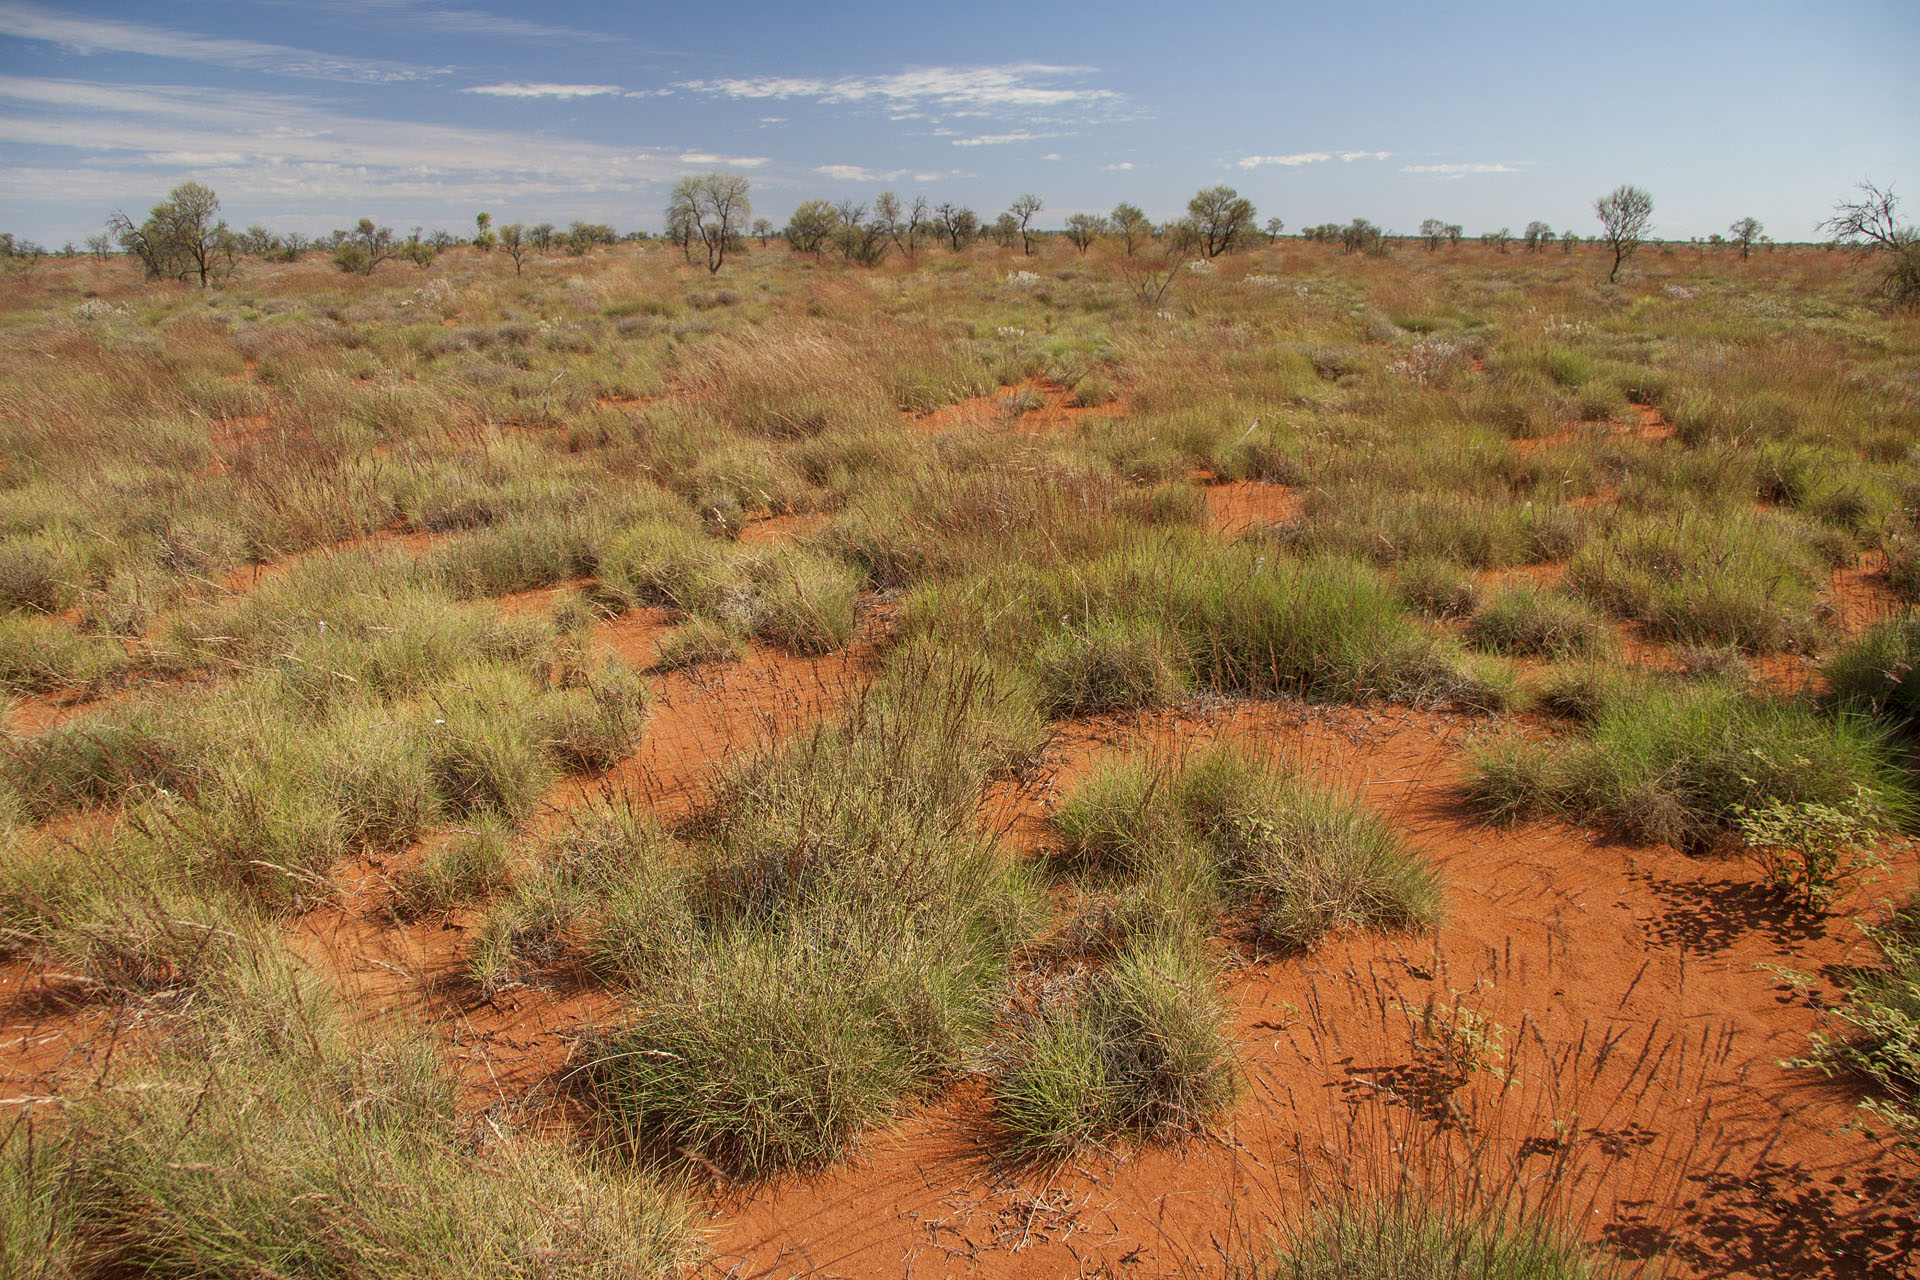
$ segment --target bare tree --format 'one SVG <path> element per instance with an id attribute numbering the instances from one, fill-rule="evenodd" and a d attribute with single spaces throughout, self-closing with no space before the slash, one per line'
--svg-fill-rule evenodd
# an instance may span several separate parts
<path id="1" fill-rule="evenodd" d="M 1200 246 L 1206 257 L 1211 259 L 1236 247 L 1253 227 L 1255 212 L 1252 202 L 1240 196 L 1234 188 L 1223 184 L 1200 190 L 1188 203 L 1189 219 L 1199 236 Z"/>
<path id="2" fill-rule="evenodd" d="M 1144 241 L 1141 248 L 1146 250 L 1119 259 L 1118 268 L 1122 280 L 1143 307 L 1158 307 L 1185 265 L 1192 245 L 1190 237 L 1178 234 L 1177 228 L 1185 224 L 1170 224 L 1157 236 Z"/>
<path id="3" fill-rule="evenodd" d="M 1110 218 L 1114 233 L 1121 239 L 1127 256 L 1132 257 L 1140 245 L 1152 237 L 1152 225 L 1142 210 L 1137 206 L 1127 202 L 1121 202 L 1115 206 Z"/>
<path id="4" fill-rule="evenodd" d="M 1762 224 L 1755 217 L 1747 216 L 1736 221 L 1729 227 L 1730 239 L 1740 250 L 1742 261 L 1747 260 L 1752 246 L 1759 238 L 1763 229 Z"/>
<path id="5" fill-rule="evenodd" d="M 1836 243 L 1847 244 L 1883 255 L 1887 268 L 1877 292 L 1896 307 L 1907 310 L 1920 309 L 1920 230 L 1911 225 L 1901 225 L 1896 218 L 1898 203 L 1891 185 L 1883 189 L 1867 181 L 1859 184 L 1862 199 L 1836 204 L 1834 216 L 1819 225 Z"/>
<path id="6" fill-rule="evenodd" d="M 1044 208 L 1041 198 L 1031 193 L 1023 193 L 1010 206 L 1008 212 L 1016 220 L 1023 251 L 1026 256 L 1032 256 L 1032 218 Z"/>
<path id="7" fill-rule="evenodd" d="M 1637 250 L 1648 227 L 1653 206 L 1650 194 L 1635 186 L 1623 184 L 1607 195 L 1596 199 L 1594 208 L 1602 227 L 1602 239 L 1612 249 L 1614 256 L 1608 279 L 1614 281 L 1623 262 Z"/>
<path id="8" fill-rule="evenodd" d="M 502 227 L 498 234 L 499 246 L 513 261 L 517 277 L 521 275 L 524 260 L 532 249 L 532 244 L 522 224 L 512 223 Z"/>
<path id="9" fill-rule="evenodd" d="M 1098 215 L 1079 212 L 1068 217 L 1065 223 L 1065 233 L 1070 242 L 1084 255 L 1093 243 L 1109 229 L 1106 220 Z"/>

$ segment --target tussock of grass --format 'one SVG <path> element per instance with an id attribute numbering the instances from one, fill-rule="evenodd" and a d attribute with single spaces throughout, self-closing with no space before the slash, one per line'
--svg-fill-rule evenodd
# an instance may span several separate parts
<path id="1" fill-rule="evenodd" d="M 1740 512 L 1720 519 L 1696 514 L 1640 520 L 1585 548 L 1568 564 L 1568 585 L 1614 616 L 1639 620 L 1652 638 L 1698 645 L 1732 645 L 1757 654 L 1808 648 L 1815 636 L 1814 590 L 1825 578 L 1822 564 L 1786 516 Z"/>
<path id="2" fill-rule="evenodd" d="M 1693 850 L 1729 839 L 1740 806 L 1759 811 L 1773 802 L 1822 804 L 1860 813 L 1870 828 L 1898 831 L 1913 815 L 1913 797 L 1885 731 L 1860 718 L 1825 718 L 1801 701 L 1747 693 L 1731 686 L 1709 684 L 1690 687 L 1648 686 L 1636 698 L 1608 698 L 1583 736 L 1557 747 L 1502 740 L 1476 751 L 1468 793 L 1488 816 L 1497 820 L 1552 814 L 1577 822 L 1597 821 L 1633 837 Z"/>
<path id="3" fill-rule="evenodd" d="M 1828 702 L 1843 711 L 1882 717 L 1903 727 L 1911 725 L 1920 714 L 1920 674 L 1916 674 L 1916 665 L 1920 665 L 1920 618 L 1908 616 L 1880 624 L 1832 656 L 1822 669 L 1829 685 Z"/>
<path id="4" fill-rule="evenodd" d="M 972 822 L 973 806 L 1006 747 L 994 693 L 977 668 L 939 669 L 911 654 L 840 722 L 731 773 L 680 854 L 654 847 L 652 879 L 681 886 L 671 894 L 619 882 L 594 892 L 587 907 L 596 968 L 621 974 L 636 988 L 631 1020 L 600 1039 L 587 1074 L 591 1099 L 633 1150 L 674 1159 L 686 1152 L 738 1176 L 752 1177 L 828 1159 L 958 1062 L 989 1027 L 1012 944 L 1032 931 L 1037 905 L 1033 886 Z"/>
<path id="5" fill-rule="evenodd" d="M 1468 629 L 1469 638 L 1476 647 L 1496 654 L 1561 658 L 1591 656 L 1605 647 L 1607 636 L 1604 625 L 1581 601 L 1522 584 L 1505 589 L 1475 612 Z"/>
<path id="6" fill-rule="evenodd" d="M 1429 556 L 1420 556 L 1401 565 L 1397 592 L 1408 607 L 1427 617 L 1445 619 L 1466 616 L 1474 613 L 1480 605 L 1480 593 L 1471 578 L 1455 563 Z"/>
<path id="7" fill-rule="evenodd" d="M 507 885 L 511 832 L 497 823 L 484 823 L 461 832 L 427 852 L 416 865 L 400 875 L 395 882 L 395 908 L 404 917 L 416 919 L 437 915 L 443 918 Z"/>
<path id="8" fill-rule="evenodd" d="M 738 660 L 746 656 L 747 648 L 745 641 L 734 626 L 714 620 L 696 617 L 692 618 L 663 637 L 659 643 L 654 665 L 658 670 L 678 670 L 706 664 Z"/>
<path id="9" fill-rule="evenodd" d="M 1386 583 L 1366 566 L 1343 560 L 1297 560 L 1249 546 L 1222 547 L 1190 537 L 1137 539 L 1124 550 L 1070 570 L 1003 574 L 916 595 L 909 607 L 908 628 L 981 644 L 1014 661 L 1047 648 L 1060 634 L 1158 635 L 1160 649 L 1177 662 L 1176 672 L 1194 684 L 1223 692 L 1261 694 L 1282 693 L 1345 701 L 1392 698 L 1414 701 L 1473 701 L 1481 684 L 1445 645 L 1421 633 L 1405 616 Z M 976 619 L 994 620 L 983 638 Z"/>
<path id="10" fill-rule="evenodd" d="M 1409 1188 L 1369 1196 L 1356 1192 L 1317 1206 L 1293 1223 L 1270 1257 L 1252 1271 L 1261 1280 L 1396 1280 L 1404 1276 L 1425 1280 L 1599 1280 L 1610 1272 L 1570 1228 L 1537 1212 L 1516 1217 L 1487 1212 L 1464 1212 Z"/>
<path id="11" fill-rule="evenodd" d="M 1064 1161 L 1084 1148 L 1195 1132 L 1219 1117 L 1231 1103 L 1237 1088 L 1235 1054 L 1223 1031 L 1224 1013 L 1213 988 L 1213 975 L 1192 947 L 1161 939 L 1130 944 L 1080 990 L 1053 993 L 1035 1008 L 1015 1016 L 993 1070 L 996 1117 L 1014 1159 L 1047 1162 Z"/>
<path id="12" fill-rule="evenodd" d="M 1150 879 L 1174 873 L 1189 886 L 1189 903 L 1204 904 L 1207 896 L 1191 897 L 1192 889 L 1213 885 L 1213 897 L 1253 910 L 1257 934 L 1291 951 L 1311 948 L 1329 933 L 1361 927 L 1397 931 L 1428 925 L 1439 916 L 1440 892 L 1432 872 L 1384 826 L 1354 803 L 1266 765 L 1229 746 L 1215 746 L 1174 767 L 1141 755 L 1123 760 L 1094 773 L 1062 804 L 1053 821 L 1070 862 L 1102 874 Z M 1205 854 L 1197 869 L 1184 852 L 1189 845 Z"/>
<path id="13" fill-rule="evenodd" d="M 72 1137 L 57 1154 L 60 1180 L 49 1205 L 73 1247 L 66 1265 L 157 1275 L 288 1274 L 382 1276 L 519 1276 L 529 1255 L 540 1256 L 543 1274 L 559 1276 L 665 1275 L 692 1254 L 691 1216 L 684 1203 L 655 1185 L 578 1162 L 558 1148 L 512 1137 L 483 1146 L 461 1122 L 436 1050 L 424 1041 L 369 1042 L 340 1027 L 302 978 L 269 953 L 252 957 L 233 971 L 236 984 L 131 1078 L 81 1099 L 74 1110 Z M 271 1152 L 271 1158 L 234 1159 L 235 1151 Z"/>
<path id="14" fill-rule="evenodd" d="M 1160 635 L 1143 625 L 1102 621 L 1081 632 L 1061 632 L 1049 638 L 1033 657 L 1044 711 L 1055 716 L 1139 709 L 1166 704 L 1178 695 L 1182 681 Z"/>

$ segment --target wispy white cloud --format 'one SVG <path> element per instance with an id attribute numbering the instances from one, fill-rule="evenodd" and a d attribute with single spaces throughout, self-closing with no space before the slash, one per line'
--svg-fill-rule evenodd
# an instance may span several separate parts
<path id="1" fill-rule="evenodd" d="M 810 99 L 829 105 L 873 103 L 891 107 L 930 105 L 946 108 L 984 110 L 1118 107 L 1125 98 L 1111 89 L 1060 85 L 1059 81 L 1083 78 L 1096 73 L 1090 68 L 1034 63 L 1021 63 L 971 68 L 936 67 L 916 69 L 890 75 L 828 78 L 772 76 L 686 81 L 679 86 L 689 91 L 738 99 Z"/>
<path id="2" fill-rule="evenodd" d="M 1251 169 L 1267 166 L 1297 167 L 1303 165 L 1325 162 L 1333 158 L 1333 154 L 1328 152 L 1306 152 L 1283 155 L 1258 155 L 1243 157 L 1237 163 L 1238 168 Z"/>
<path id="3" fill-rule="evenodd" d="M 119 199 L 150 186 L 156 176 L 175 182 L 187 170 L 230 197 L 341 200 L 353 194 L 443 199 L 478 190 L 486 198 L 634 191 L 671 179 L 696 164 L 752 167 L 765 159 L 625 148 L 568 138 L 456 126 L 417 124 L 398 129 L 390 122 L 340 113 L 311 97 L 176 86 L 120 85 L 0 74 L 0 143 L 69 148 L 81 153 L 75 166 L 43 170 L 75 176 L 75 195 L 86 183 L 78 176 L 102 169 L 120 172 Z M 9 172 L 10 196 L 21 198 L 15 172 Z"/>
<path id="4" fill-rule="evenodd" d="M 1111 163 L 1105 166 L 1105 169 L 1110 172 L 1122 172 L 1134 170 L 1135 166 L 1134 162 L 1130 161 L 1120 161 L 1122 162 Z"/>
<path id="5" fill-rule="evenodd" d="M 1047 133 L 1035 133 L 1027 131 L 1015 131 L 1006 133 L 952 139 L 952 145 L 959 147 L 973 147 L 1003 145 L 1052 138 L 1060 135 Z"/>
<path id="6" fill-rule="evenodd" d="M 564 100 L 600 96 L 620 95 L 624 91 L 617 85 L 544 83 L 539 82 L 507 82 L 495 84 L 467 87 L 458 91 L 463 93 L 517 99 L 542 99 L 547 98 Z"/>
<path id="7" fill-rule="evenodd" d="M 1477 162 L 1473 163 L 1447 163 L 1403 165 L 1399 172 L 1454 177 L 1470 175 L 1516 173 L 1522 171 L 1522 166 L 1504 163 Z"/>
<path id="8" fill-rule="evenodd" d="M 394 62 L 318 52 L 234 38 L 206 36 L 149 25 L 94 17 L 80 18 L 11 0 L 0 4 L 0 34 L 57 45 L 80 54 L 131 53 L 302 78 L 380 83 L 428 79 L 445 73 L 444 69 L 427 68 Z"/>
<path id="9" fill-rule="evenodd" d="M 908 171 L 903 169 L 877 171 L 864 166 L 848 164 L 830 164 L 815 167 L 813 172 L 837 181 L 860 182 L 894 181 L 906 175 Z"/>
<path id="10" fill-rule="evenodd" d="M 731 156 L 707 152 L 686 152 L 679 156 L 680 162 L 685 165 L 718 166 L 734 168 L 755 168 L 768 163 L 769 157 Z"/>
<path id="11" fill-rule="evenodd" d="M 1392 153 L 1387 151 L 1344 151 L 1339 154 L 1339 159 L 1346 163 L 1364 159 L 1383 161 L 1389 158 Z"/>
<path id="12" fill-rule="evenodd" d="M 414 32 L 425 30 L 469 37 L 477 35 L 526 40 L 576 40 L 587 39 L 603 42 L 613 38 L 603 32 L 586 31 L 578 28 L 542 23 L 519 17 L 470 9 L 449 7 L 419 0 L 328 0 L 327 8 L 332 14 L 347 10 Z"/>

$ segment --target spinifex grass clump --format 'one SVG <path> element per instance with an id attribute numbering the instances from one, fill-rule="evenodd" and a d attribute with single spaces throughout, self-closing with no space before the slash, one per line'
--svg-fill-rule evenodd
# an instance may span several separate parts
<path id="1" fill-rule="evenodd" d="M 691 1218 L 684 1203 L 652 1184 L 581 1163 L 558 1148 L 515 1137 L 488 1143 L 461 1122 L 436 1050 L 423 1040 L 380 1040 L 341 1024 L 312 982 L 272 943 L 253 940 L 230 960 L 187 1019 L 174 1020 L 165 1047 L 136 1061 L 115 1080 L 76 1100 L 57 1160 L 58 1187 L 39 1199 L 38 1215 L 60 1228 L 42 1236 L 71 1251 L 54 1264 L 79 1271 L 157 1275 L 519 1276 L 529 1255 L 540 1257 L 542 1274 L 567 1277 L 666 1274 L 692 1254 Z"/>
<path id="2" fill-rule="evenodd" d="M 1411 1189 L 1370 1197 L 1356 1191 L 1320 1204 L 1292 1224 L 1279 1245 L 1250 1272 L 1261 1280 L 1448 1280 L 1600 1280 L 1611 1272 L 1569 1226 L 1540 1214 L 1519 1217 L 1454 1209 Z"/>
<path id="3" fill-rule="evenodd" d="M 1515 586 L 1504 590 L 1475 612 L 1467 632 L 1474 646 L 1496 654 L 1562 658 L 1591 656 L 1605 646 L 1607 635 L 1604 625 L 1583 602 L 1530 586 Z"/>
<path id="4" fill-rule="evenodd" d="M 1654 639 L 1701 645 L 1733 645 L 1752 653 L 1804 650 L 1815 640 L 1814 595 L 1826 569 L 1806 529 L 1791 517 L 1775 513 L 1738 511 L 1719 517 L 1691 513 L 1655 515 L 1627 523 L 1602 540 L 1590 544 L 1568 563 L 1568 584 L 1601 609 L 1617 617 L 1638 620 Z"/>
<path id="5" fill-rule="evenodd" d="M 991 772 L 1005 763 L 1010 723 L 984 669 L 962 662 L 935 663 L 910 657 L 838 722 L 728 774 L 684 850 L 655 846 L 648 867 L 589 896 L 581 911 L 597 966 L 622 975 L 635 992 L 631 1020 L 600 1038 L 586 1076 L 594 1103 L 635 1151 L 691 1155 L 744 1178 L 829 1159 L 912 1094 L 956 1067 L 990 1025 L 1012 947 L 1032 930 L 1038 903 L 1028 879 L 973 822 L 974 803 Z M 673 889 L 637 897 L 629 884 L 640 876 Z"/>
<path id="6" fill-rule="evenodd" d="M 1825 718 L 1803 702 L 1712 684 L 1687 687 L 1647 686 L 1635 696 L 1607 698 L 1583 735 L 1555 747 L 1504 740 L 1477 751 L 1468 794 L 1495 820 L 1550 813 L 1577 822 L 1598 821 L 1633 838 L 1662 841 L 1687 850 L 1714 845 L 1734 835 L 1741 813 L 1780 805 L 1816 804 L 1847 810 L 1869 831 L 1900 830 L 1913 816 L 1913 796 L 1885 730 L 1859 718 Z"/>
<path id="7" fill-rule="evenodd" d="M 1141 755 L 1098 771 L 1064 802 L 1053 820 L 1069 862 L 1096 872 L 1140 880 L 1171 872 L 1201 877 L 1220 905 L 1250 909 L 1260 936 L 1290 949 L 1309 949 L 1330 932 L 1362 927 L 1394 931 L 1423 927 L 1438 918 L 1442 896 L 1432 871 L 1383 824 L 1354 803 L 1223 744 L 1172 767 Z"/>
<path id="8" fill-rule="evenodd" d="M 1351 560 L 1301 560 L 1248 545 L 1222 546 L 1195 536 L 1136 537 L 1122 551 L 1056 570 L 997 574 L 921 592 L 910 605 L 908 625 L 964 643 L 982 643 L 1011 662 L 1041 657 L 1056 706 L 1071 706 L 1104 652 L 1128 657 L 1123 681 L 1117 660 L 1110 684 L 1142 690 L 1130 695 L 1135 706 L 1168 690 L 1161 663 L 1184 681 L 1223 692 L 1297 695 L 1349 702 L 1380 698 L 1487 705 L 1505 697 L 1500 688 L 1463 666 L 1456 650 L 1416 629 L 1377 573 Z"/>
<path id="9" fill-rule="evenodd" d="M 1910 615 L 1883 623 L 1834 654 L 1823 668 L 1829 685 L 1828 700 L 1844 713 L 1873 715 L 1902 728 L 1911 728 L 1920 714 L 1920 619 Z"/>
<path id="10" fill-rule="evenodd" d="M 1005 1031 L 994 1073 L 996 1115 L 1014 1159 L 1060 1161 L 1087 1147 L 1106 1145 L 1120 1139 L 1147 1139 L 1199 1131 L 1229 1106 L 1237 1088 L 1235 1060 L 1211 970 L 1191 944 L 1164 937 L 1131 943 L 1081 986 L 1048 993 L 1036 1007 L 1017 1011 Z"/>

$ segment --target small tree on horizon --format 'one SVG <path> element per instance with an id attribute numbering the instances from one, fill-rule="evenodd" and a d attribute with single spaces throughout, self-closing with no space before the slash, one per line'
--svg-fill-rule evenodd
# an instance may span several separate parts
<path id="1" fill-rule="evenodd" d="M 1080 212 L 1070 216 L 1065 222 L 1065 235 L 1083 256 L 1095 241 L 1109 229 L 1105 219 L 1097 215 Z"/>
<path id="2" fill-rule="evenodd" d="M 1609 283 L 1614 281 L 1623 262 L 1637 250 L 1649 225 L 1653 204 L 1650 194 L 1634 185 L 1623 184 L 1607 195 L 1596 199 L 1594 204 L 1595 212 L 1602 226 L 1602 239 L 1613 252 L 1614 256 L 1608 279 Z"/>
<path id="3" fill-rule="evenodd" d="M 217 216 L 221 203 L 212 189 L 201 183 L 189 181 L 173 187 L 165 201 L 153 207 L 144 223 L 137 226 L 122 212 L 114 213 L 107 228 L 125 250 L 140 258 L 150 279 L 186 280 L 197 276 L 200 287 L 206 288 L 212 279 L 231 271 L 233 255 L 238 252 L 238 239 Z"/>
<path id="4" fill-rule="evenodd" d="M 1010 206 L 1008 212 L 1017 222 L 1018 233 L 1025 257 L 1033 254 L 1032 242 L 1033 235 L 1031 223 L 1034 216 L 1044 208 L 1041 198 L 1031 193 L 1023 193 Z"/>
<path id="5" fill-rule="evenodd" d="M 1197 192 L 1188 202 L 1189 219 L 1199 237 L 1199 244 L 1205 256 L 1210 259 L 1230 251 L 1244 239 L 1254 226 L 1255 210 L 1251 201 L 1241 197 L 1232 186 L 1221 184 Z"/>
<path id="6" fill-rule="evenodd" d="M 1116 205 L 1110 216 L 1110 221 L 1115 234 L 1121 239 L 1127 256 L 1132 257 L 1142 243 L 1152 236 L 1152 224 L 1138 206 L 1123 201 Z"/>
<path id="7" fill-rule="evenodd" d="M 831 204 L 825 200 L 816 198 L 804 201 L 793 211 L 784 233 L 790 247 L 797 252 L 818 253 L 838 227 L 838 218 Z"/>
<path id="8" fill-rule="evenodd" d="M 1754 217 L 1748 216 L 1735 221 L 1729 228 L 1729 237 L 1733 243 L 1739 247 L 1742 260 L 1747 261 L 1752 246 L 1759 238 L 1763 229 L 1762 224 Z"/>
<path id="9" fill-rule="evenodd" d="M 521 275 L 524 260 L 532 248 L 532 244 L 521 223 L 510 223 L 499 230 L 499 246 L 512 259 L 517 277 Z"/>
<path id="10" fill-rule="evenodd" d="M 1442 240 L 1449 238 L 1449 227 L 1443 220 L 1435 218 L 1427 218 L 1420 224 L 1420 234 L 1425 240 L 1429 253 L 1436 252 Z"/>
<path id="11" fill-rule="evenodd" d="M 1523 233 L 1523 239 L 1528 252 L 1539 252 L 1554 240 L 1554 234 L 1549 224 L 1540 220 L 1534 220 L 1529 222 Z"/>

